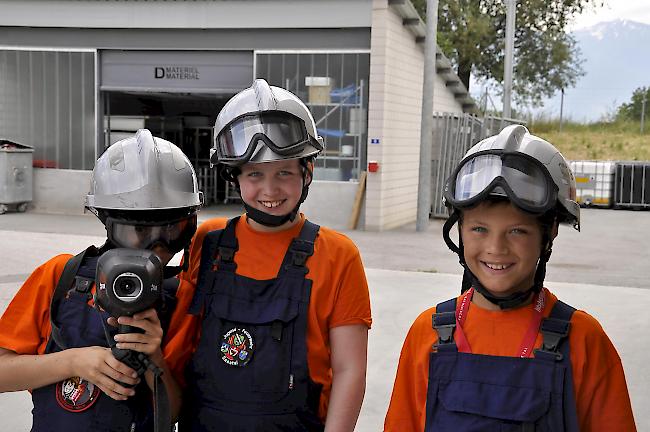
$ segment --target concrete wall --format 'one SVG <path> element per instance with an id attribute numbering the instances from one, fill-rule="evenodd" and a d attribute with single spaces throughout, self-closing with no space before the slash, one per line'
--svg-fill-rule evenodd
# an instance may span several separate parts
<path id="1" fill-rule="evenodd" d="M 33 200 L 30 206 L 34 211 L 44 213 L 67 214 L 83 214 L 85 197 L 89 190 L 91 178 L 91 171 L 83 170 L 69 170 L 38 168 L 34 168 L 34 187 Z"/>
<path id="2" fill-rule="evenodd" d="M 436 75 L 434 81 L 434 91 L 433 108 L 434 112 L 463 113 L 462 104 L 455 98 L 453 93 L 446 87 L 444 78 L 437 74 Z"/>
<path id="3" fill-rule="evenodd" d="M 368 139 L 368 161 L 378 161 L 380 171 L 368 174 L 365 217 L 365 229 L 370 230 L 385 230 L 412 222 L 416 219 L 419 160 L 420 133 L 424 55 L 423 46 L 416 43 L 414 34 L 403 23 L 402 17 L 384 0 L 373 0 L 371 39 L 371 56 L 369 90 Z M 462 112 L 462 107 L 454 98 L 441 77 L 436 76 L 434 92 L 434 111 Z"/>
<path id="4" fill-rule="evenodd" d="M 91 171 L 50 169 L 34 168 L 34 180 L 33 200 L 29 207 L 31 211 L 42 213 L 65 214 L 75 215 L 84 213 L 84 203 L 85 197 L 88 192 L 91 179 Z M 315 180 L 312 185 L 307 199 L 301 208 L 308 218 L 316 223 L 335 229 L 347 229 L 349 219 L 358 186 L 358 182 L 345 182 L 321 181 Z"/>
<path id="5" fill-rule="evenodd" d="M 354 201 L 358 187 L 358 182 L 321 181 L 315 180 L 311 185 L 308 197 L 301 207 L 301 211 L 312 221 L 320 225 L 339 230 L 347 229 Z M 360 220 L 358 226 L 362 226 L 363 221 Z"/>
<path id="6" fill-rule="evenodd" d="M 101 28 L 153 28 L 158 29 L 201 28 L 205 29 L 220 28 L 323 28 L 368 27 L 370 23 L 370 0 L 301 0 L 295 1 L 275 0 L 219 1 L 195 1 L 191 2 L 158 0 L 138 1 L 109 1 L 37 0 L 2 0 L 0 24 L 6 26 L 40 27 Z"/>

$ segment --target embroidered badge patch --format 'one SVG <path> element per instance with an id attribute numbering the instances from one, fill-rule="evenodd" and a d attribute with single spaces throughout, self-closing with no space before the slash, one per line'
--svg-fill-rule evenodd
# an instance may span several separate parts
<path id="1" fill-rule="evenodd" d="M 92 406 L 98 399 L 100 392 L 99 388 L 93 384 L 79 377 L 73 377 L 56 384 L 56 398 L 59 405 L 68 411 L 73 412 L 81 412 L 86 410 Z"/>
<path id="2" fill-rule="evenodd" d="M 231 329 L 223 335 L 220 351 L 222 355 L 222 359 L 227 365 L 242 367 L 247 365 L 251 359 L 254 349 L 254 342 L 253 338 L 248 330 L 244 328 L 238 328 L 236 327 Z"/>

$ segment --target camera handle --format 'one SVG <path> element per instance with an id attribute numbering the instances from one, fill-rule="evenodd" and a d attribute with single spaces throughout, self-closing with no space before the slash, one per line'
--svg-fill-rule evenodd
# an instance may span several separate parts
<path id="1" fill-rule="evenodd" d="M 162 375 L 162 370 L 150 360 L 148 356 L 142 353 L 136 351 L 125 349 L 116 348 L 115 342 L 110 343 L 113 356 L 119 361 L 134 369 L 139 376 L 142 376 L 149 368 L 154 374 L 154 376 L 158 376 Z M 122 324 L 118 324 L 118 333 L 122 334 L 131 333 L 145 333 L 142 329 L 135 327 Z"/>
<path id="2" fill-rule="evenodd" d="M 166 432 L 172 429 L 169 398 L 166 388 L 161 378 L 163 371 L 149 359 L 147 355 L 136 351 L 117 348 L 115 340 L 111 338 L 104 320 L 102 320 L 105 334 L 113 355 L 117 360 L 124 363 L 136 371 L 138 376 L 142 376 L 148 369 L 152 370 L 154 377 L 154 432 Z M 142 333 L 143 329 L 121 324 L 118 327 L 118 333 Z M 128 387 L 133 387 L 123 383 L 119 383 Z"/>

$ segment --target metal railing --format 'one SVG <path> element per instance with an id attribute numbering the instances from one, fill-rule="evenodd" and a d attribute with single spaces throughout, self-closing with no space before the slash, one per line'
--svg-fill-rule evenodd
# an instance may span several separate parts
<path id="1" fill-rule="evenodd" d="M 434 113 L 432 160 L 432 182 L 431 217 L 447 218 L 447 211 L 443 202 L 443 191 L 446 180 L 467 151 L 475 144 L 482 139 L 496 134 L 507 125 L 514 124 L 524 124 L 519 120 L 495 117 L 493 116 L 479 117 L 470 114 L 448 113 Z"/>

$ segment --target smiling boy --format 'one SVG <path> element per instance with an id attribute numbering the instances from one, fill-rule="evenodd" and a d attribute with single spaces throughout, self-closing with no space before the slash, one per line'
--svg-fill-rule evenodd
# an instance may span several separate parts
<path id="1" fill-rule="evenodd" d="M 393 432 L 428 431 L 636 431 L 621 361 L 613 345 L 597 321 L 593 317 L 562 302 L 543 286 L 546 268 L 559 223 L 569 223 L 579 230 L 579 208 L 575 200 L 575 180 L 563 157 L 550 143 L 529 134 L 524 126 L 508 126 L 497 135 L 487 138 L 470 149 L 448 180 L 445 189 L 445 201 L 451 212 L 443 231 L 444 240 L 459 256 L 464 272 L 462 295 L 423 312 L 413 324 L 404 343 L 384 430 Z M 448 234 L 457 221 L 459 225 L 459 244 L 455 245 Z"/>
<path id="2" fill-rule="evenodd" d="M 246 213 L 231 220 L 215 219 L 204 222 L 199 228 L 191 246 L 189 268 L 181 277 L 198 285 L 189 317 L 177 327 L 183 330 L 171 338 L 184 338 L 196 348 L 189 364 L 181 429 L 195 431 L 353 431 L 365 392 L 367 335 L 371 322 L 368 287 L 358 250 L 348 238 L 330 229 L 313 224 L 298 211 L 311 183 L 315 157 L 322 149 L 322 138 L 318 136 L 312 114 L 294 94 L 257 79 L 251 87 L 234 96 L 222 109 L 216 120 L 212 162 L 222 165 L 224 176 L 239 189 Z"/>

